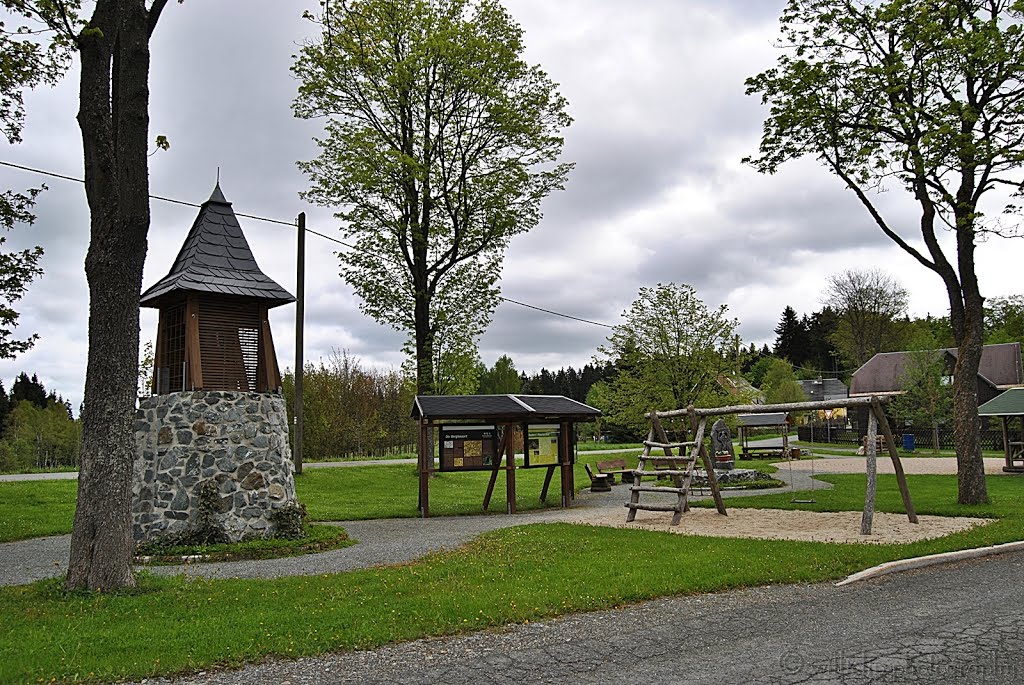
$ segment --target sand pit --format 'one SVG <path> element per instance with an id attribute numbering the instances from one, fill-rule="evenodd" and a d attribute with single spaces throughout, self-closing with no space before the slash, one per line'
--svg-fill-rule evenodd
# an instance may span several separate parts
<path id="1" fill-rule="evenodd" d="M 872 535 L 866 536 L 859 535 L 861 512 L 842 512 L 828 513 L 786 510 L 728 508 L 728 516 L 721 516 L 713 509 L 695 508 L 684 514 L 679 526 L 670 526 L 672 513 L 639 511 L 634 522 L 626 523 L 626 509 L 620 512 L 609 510 L 577 510 L 565 520 L 574 523 L 624 528 L 632 528 L 692 535 L 848 543 L 904 543 L 939 537 L 988 523 L 993 519 L 958 517 L 919 516 L 919 524 L 910 524 L 905 515 L 875 512 Z"/>
<path id="2" fill-rule="evenodd" d="M 817 474 L 832 473 L 866 473 L 866 458 L 862 456 L 843 458 L 829 457 L 812 460 L 806 459 L 789 462 L 779 462 L 772 465 L 783 471 L 790 468 L 794 471 L 809 472 L 813 469 Z M 937 474 L 954 475 L 958 472 L 956 459 L 952 457 L 902 457 L 901 463 L 906 474 Z M 1000 458 L 984 458 L 985 474 L 994 475 L 1007 475 L 1002 470 L 1006 460 Z M 894 467 L 887 453 L 880 453 L 876 459 L 877 472 L 881 474 L 894 474 Z"/>

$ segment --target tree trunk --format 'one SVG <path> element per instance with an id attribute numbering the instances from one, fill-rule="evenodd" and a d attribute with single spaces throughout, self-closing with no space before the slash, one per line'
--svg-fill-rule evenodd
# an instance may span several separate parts
<path id="1" fill-rule="evenodd" d="M 978 413 L 977 381 L 983 344 L 983 332 L 981 308 L 980 302 L 977 306 L 965 306 L 965 319 L 964 336 L 960 343 L 957 361 L 954 369 L 953 390 L 953 414 L 954 442 L 957 460 L 958 486 L 958 502 L 962 504 L 978 504 L 987 502 L 987 492 L 980 440 L 980 420 Z"/>
<path id="2" fill-rule="evenodd" d="M 435 391 L 433 359 L 433 351 L 434 338 L 429 315 L 429 299 L 425 289 L 421 297 L 420 291 L 416 294 L 414 318 L 415 332 L 416 377 L 417 395 L 432 395 Z"/>
<path id="3" fill-rule="evenodd" d="M 80 475 L 67 582 L 68 589 L 110 590 L 135 585 L 131 569 L 133 547 L 130 525 L 131 488 L 135 450 L 133 426 L 138 374 L 139 301 L 149 225 L 147 145 L 148 129 L 149 14 L 142 1 L 98 0 L 90 26 L 78 40 L 82 60 L 79 123 L 82 132 L 87 196 L 91 212 L 90 243 L 85 263 L 90 295 L 88 335 L 89 349 L 84 400 Z"/>

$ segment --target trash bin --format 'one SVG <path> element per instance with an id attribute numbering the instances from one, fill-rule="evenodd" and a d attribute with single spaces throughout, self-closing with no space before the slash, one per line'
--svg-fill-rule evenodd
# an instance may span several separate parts
<path id="1" fill-rule="evenodd" d="M 915 435 L 911 433 L 904 433 L 902 437 L 903 447 L 903 451 L 913 452 L 915 449 Z"/>

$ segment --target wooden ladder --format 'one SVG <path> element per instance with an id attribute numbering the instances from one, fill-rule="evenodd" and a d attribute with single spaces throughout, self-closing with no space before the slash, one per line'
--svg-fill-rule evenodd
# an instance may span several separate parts
<path id="1" fill-rule="evenodd" d="M 703 445 L 707 417 L 701 417 L 697 425 L 694 442 L 670 442 L 656 414 L 651 411 L 652 425 L 634 474 L 634 482 L 630 489 L 630 501 L 624 505 L 629 509 L 626 522 L 634 521 L 637 510 L 674 512 L 671 525 L 678 525 L 684 512 L 689 510 L 689 499 L 695 465 L 698 459 L 703 459 L 706 469 L 711 462 Z M 640 503 L 640 493 L 651 493 L 674 494 L 677 498 L 675 504 L 659 503 Z M 726 513 L 712 468 L 709 473 L 709 484 L 719 512 L 724 515 Z M 645 476 L 670 476 L 673 486 L 644 485 L 641 480 Z M 670 464 L 669 469 L 647 469 L 647 462 L 653 459 Z M 652 457 L 651 448 L 664 450 L 664 456 Z M 674 448 L 679 450 L 679 456 L 673 454 Z M 689 456 L 685 454 L 685 448 L 690 448 Z"/>

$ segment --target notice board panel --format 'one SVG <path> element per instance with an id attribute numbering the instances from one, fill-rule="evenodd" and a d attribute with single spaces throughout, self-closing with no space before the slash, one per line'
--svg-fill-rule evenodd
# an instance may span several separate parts
<path id="1" fill-rule="evenodd" d="M 524 466 L 529 468 L 555 465 L 559 463 L 559 446 L 560 426 L 556 424 L 524 425 L 524 448 L 525 455 Z"/>
<path id="2" fill-rule="evenodd" d="M 440 459 L 440 471 L 448 471 L 487 470 L 493 468 L 497 458 L 498 446 L 496 426 L 469 425 L 465 426 L 444 425 L 439 427 Z"/>

